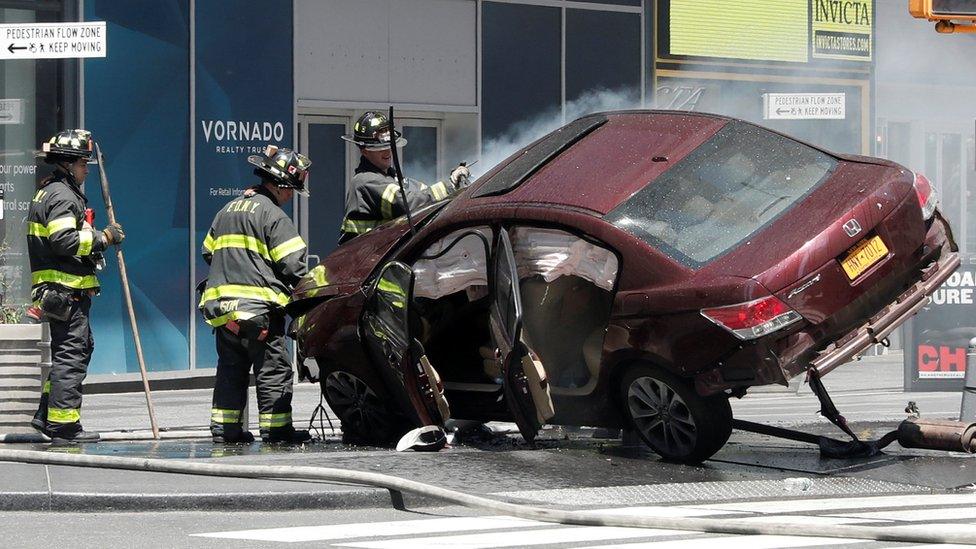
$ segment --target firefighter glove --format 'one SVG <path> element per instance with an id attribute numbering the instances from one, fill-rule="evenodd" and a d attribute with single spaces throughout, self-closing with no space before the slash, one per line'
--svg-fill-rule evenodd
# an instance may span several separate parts
<path id="1" fill-rule="evenodd" d="M 462 188 L 467 186 L 470 181 L 470 169 L 463 163 L 457 166 L 450 174 L 450 181 L 458 188 Z"/>
<path id="2" fill-rule="evenodd" d="M 111 223 L 105 227 L 102 232 L 107 243 L 111 245 L 119 245 L 125 238 L 125 234 L 121 226 L 117 223 Z"/>

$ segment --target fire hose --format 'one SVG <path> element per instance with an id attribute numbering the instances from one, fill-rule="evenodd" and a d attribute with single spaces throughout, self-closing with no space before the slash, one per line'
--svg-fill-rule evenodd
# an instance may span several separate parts
<path id="1" fill-rule="evenodd" d="M 933 532 L 930 525 L 888 527 L 853 525 L 800 524 L 774 521 L 760 523 L 744 519 L 718 519 L 714 518 L 637 516 L 589 510 L 561 510 L 506 502 L 380 473 L 305 466 L 260 466 L 175 462 L 166 460 L 87 455 L 51 454 L 36 451 L 0 450 L 0 461 L 53 465 L 89 467 L 152 472 L 238 478 L 278 480 L 290 479 L 334 482 L 370 486 L 389 490 L 394 494 L 411 493 L 478 510 L 542 522 L 572 525 L 641 528 L 723 534 L 792 536 L 859 539 L 890 542 L 976 544 L 976 531 Z"/>

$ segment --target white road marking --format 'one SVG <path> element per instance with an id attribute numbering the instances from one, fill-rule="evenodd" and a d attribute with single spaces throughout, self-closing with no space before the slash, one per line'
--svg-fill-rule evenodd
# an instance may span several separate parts
<path id="1" fill-rule="evenodd" d="M 461 535 L 441 536 L 346 543 L 339 544 L 339 546 L 363 549 L 389 549 L 446 547 L 460 549 L 483 549 L 499 547 L 523 547 L 537 545 L 568 543 L 578 544 L 591 541 L 616 540 L 650 538 L 657 536 L 680 535 L 689 535 L 687 531 L 660 530 L 637 528 L 595 527 L 564 527 L 554 529 L 528 530 Z"/>
<path id="2" fill-rule="evenodd" d="M 689 505 L 693 508 L 764 513 L 816 512 L 827 513 L 834 511 L 850 509 L 888 507 L 892 508 L 936 506 L 976 506 L 976 493 L 965 494 L 900 495 L 892 496 L 804 499 L 746 502 L 699 505 Z"/>
<path id="3" fill-rule="evenodd" d="M 698 549 L 704 546 L 717 546 L 723 549 L 770 549 L 782 547 L 799 547 L 823 545 L 835 545 L 861 543 L 865 540 L 849 540 L 837 538 L 829 538 L 785 536 L 740 535 L 742 536 L 713 536 L 688 539 L 632 543 L 617 545 L 585 546 L 585 549 Z"/>
<path id="4" fill-rule="evenodd" d="M 684 536 L 683 540 L 648 541 L 619 545 L 626 548 L 654 547 L 679 549 L 694 547 L 705 540 L 716 541 L 724 547 L 762 548 L 856 543 L 860 541 L 837 538 L 824 539 L 795 536 L 738 536 L 710 535 L 678 530 L 607 527 L 574 527 L 508 517 L 483 516 L 278 528 L 192 534 L 201 537 L 292 543 L 314 541 L 339 542 L 339 546 L 363 549 L 380 549 L 410 547 L 455 547 L 471 549 L 525 546 L 565 543 L 579 544 L 617 540 L 646 540 L 664 536 Z M 748 516 L 741 519 L 759 524 L 770 521 L 825 526 L 871 522 L 886 522 L 891 529 L 916 525 L 920 522 L 976 519 L 976 494 L 907 495 L 779 500 L 676 506 L 643 506 L 593 510 L 605 514 L 656 517 L 697 517 L 735 514 Z M 940 531 L 972 531 L 972 524 L 926 524 Z"/>
<path id="5" fill-rule="evenodd" d="M 931 509 L 920 509 L 862 512 L 855 513 L 831 514 L 835 516 L 840 516 L 858 519 L 903 521 L 919 522 L 924 521 L 948 521 L 970 519 L 976 519 L 976 505 L 968 507 L 954 507 Z"/>

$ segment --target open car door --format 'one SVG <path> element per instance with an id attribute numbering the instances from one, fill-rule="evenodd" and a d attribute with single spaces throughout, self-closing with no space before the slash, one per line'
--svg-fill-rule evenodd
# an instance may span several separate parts
<path id="1" fill-rule="evenodd" d="M 542 364 L 524 341 L 522 331 L 522 307 L 519 283 L 511 240 L 506 230 L 500 229 L 495 238 L 489 281 L 491 295 L 490 306 L 490 323 L 493 340 L 497 348 L 501 367 L 505 400 L 523 437 L 528 441 L 533 441 L 542 425 L 555 414 L 546 374 Z"/>
<path id="2" fill-rule="evenodd" d="M 362 320 L 363 335 L 370 358 L 390 385 L 401 405 L 401 409 L 414 410 L 418 425 L 442 425 L 450 416 L 449 407 L 443 393 L 443 385 L 437 373 L 428 360 L 422 345 L 411 333 L 409 314 L 413 296 L 414 274 L 411 268 L 402 263 L 394 261 L 385 265 L 367 297 Z"/>

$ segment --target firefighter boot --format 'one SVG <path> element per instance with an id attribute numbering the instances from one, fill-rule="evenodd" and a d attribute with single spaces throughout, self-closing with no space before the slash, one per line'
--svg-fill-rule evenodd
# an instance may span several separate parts
<path id="1" fill-rule="evenodd" d="M 251 432 L 243 428 L 242 424 L 229 423 L 227 424 L 211 424 L 212 439 L 215 444 L 251 444 L 255 439 Z"/>
<path id="2" fill-rule="evenodd" d="M 54 442 L 68 442 L 77 443 L 98 442 L 101 436 L 96 432 L 88 432 L 83 429 L 80 423 L 55 423 L 47 422 L 44 432 Z"/>
<path id="3" fill-rule="evenodd" d="M 42 433 L 46 432 L 45 431 L 47 421 L 48 399 L 48 393 L 44 392 L 41 397 L 38 409 L 35 413 L 33 418 L 30 423 L 33 428 Z"/>
<path id="4" fill-rule="evenodd" d="M 267 429 L 262 429 L 261 432 L 262 441 L 266 443 L 285 444 L 301 444 L 310 441 L 312 437 L 307 430 L 296 430 L 291 424 L 283 427 L 278 427 Z"/>

